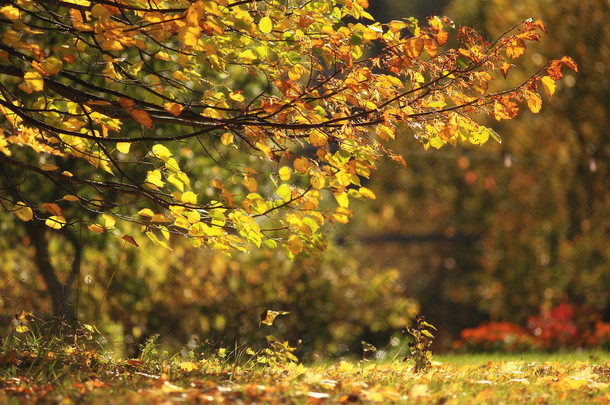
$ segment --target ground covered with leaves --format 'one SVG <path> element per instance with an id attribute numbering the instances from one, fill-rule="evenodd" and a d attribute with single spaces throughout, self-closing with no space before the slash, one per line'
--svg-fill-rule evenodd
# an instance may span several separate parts
<path id="1" fill-rule="evenodd" d="M 143 347 L 137 359 L 115 359 L 84 344 L 68 344 L 57 339 L 24 339 L 17 344 L 5 342 L 0 353 L 0 403 L 143 403 L 406 403 L 459 404 L 473 403 L 570 403 L 606 404 L 610 402 L 610 363 L 608 353 L 545 356 L 541 355 L 459 355 L 434 358 L 430 366 L 416 372 L 415 362 L 398 358 L 379 361 L 339 361 L 332 363 L 300 364 L 292 354 L 293 349 L 285 342 L 270 340 L 268 347 L 257 351 L 247 348 L 229 349 L 202 346 L 172 355 L 159 351 L 153 340 Z"/>

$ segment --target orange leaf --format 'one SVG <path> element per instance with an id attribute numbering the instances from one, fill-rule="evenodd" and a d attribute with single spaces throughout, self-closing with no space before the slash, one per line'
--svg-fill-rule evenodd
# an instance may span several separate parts
<path id="1" fill-rule="evenodd" d="M 410 58 L 417 58 L 422 52 L 424 48 L 424 43 L 423 39 L 418 37 L 419 38 L 412 38 L 405 43 L 404 43 L 402 48 L 406 55 Z"/>
<path id="2" fill-rule="evenodd" d="M 564 56 L 561 60 L 564 64 L 574 71 L 577 72 L 578 72 L 578 68 L 576 63 L 575 62 L 572 58 L 568 56 Z"/>
<path id="3" fill-rule="evenodd" d="M 121 106 L 129 112 L 133 109 L 135 104 L 134 100 L 123 97 L 121 97 L 118 101 Z"/>
<path id="4" fill-rule="evenodd" d="M 449 34 L 448 33 L 444 31 L 440 31 L 436 36 L 436 39 L 439 46 L 442 46 L 447 43 L 449 38 Z"/>
<path id="5" fill-rule="evenodd" d="M 258 184 L 255 178 L 250 176 L 246 176 L 242 181 L 242 184 L 249 192 L 254 193 L 258 190 Z"/>
<path id="6" fill-rule="evenodd" d="M 505 78 L 507 77 L 508 71 L 513 65 L 507 62 L 504 62 L 500 68 L 500 70 Z"/>
<path id="7" fill-rule="evenodd" d="M 53 215 L 58 216 L 63 216 L 62 211 L 60 207 L 55 203 L 45 203 L 42 205 L 43 209 L 44 209 Z"/>
<path id="8" fill-rule="evenodd" d="M 507 45 L 506 50 L 506 52 L 507 56 L 512 58 L 515 59 L 520 57 L 525 52 L 526 46 L 526 45 L 524 41 L 520 39 L 514 39 Z"/>
<path id="9" fill-rule="evenodd" d="M 181 104 L 173 102 L 168 102 L 164 104 L 164 108 L 173 115 L 175 116 L 179 116 L 184 108 Z"/>
<path id="10" fill-rule="evenodd" d="M 536 20 L 534 23 L 537 27 L 541 29 L 544 33 L 547 33 L 546 27 L 545 26 L 541 20 Z"/>
<path id="11" fill-rule="evenodd" d="M 152 120 L 147 112 L 143 110 L 133 108 L 130 112 L 131 116 L 137 121 L 141 124 L 150 129 L 154 128 L 153 127 Z"/>
<path id="12" fill-rule="evenodd" d="M 96 224 L 90 224 L 92 225 L 88 225 L 88 229 L 92 231 L 93 232 L 98 233 L 102 233 L 106 230 L 104 228 Z"/>
<path id="13" fill-rule="evenodd" d="M 309 161 L 305 158 L 300 157 L 294 160 L 293 165 L 294 169 L 299 172 L 304 174 L 308 170 L 310 166 Z"/>
<path id="14" fill-rule="evenodd" d="M 547 70 L 548 75 L 551 79 L 556 81 L 562 78 L 563 76 L 563 65 L 561 61 L 557 60 L 553 60 Z"/>

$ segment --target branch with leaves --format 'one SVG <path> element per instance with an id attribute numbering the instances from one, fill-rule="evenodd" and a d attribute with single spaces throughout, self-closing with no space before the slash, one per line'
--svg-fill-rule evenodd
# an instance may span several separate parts
<path id="1" fill-rule="evenodd" d="M 469 28 L 456 29 L 448 18 L 432 17 L 423 26 L 413 19 L 377 24 L 366 10 L 368 1 L 192 1 L 46 1 L 12 0 L 0 7 L 0 168 L 17 167 L 69 191 L 58 201 L 43 201 L 28 181 L 17 184 L 0 183 L 4 189 L 19 187 L 20 201 L 5 200 L 2 205 L 24 221 L 43 219 L 54 230 L 75 222 L 63 215 L 62 206 L 91 211 L 99 217 L 87 224 L 92 232 L 107 232 L 123 221 L 139 223 L 150 240 L 166 247 L 171 234 L 186 236 L 197 246 L 208 246 L 222 251 L 245 250 L 249 244 L 274 248 L 282 244 L 291 255 L 324 247 L 321 226 L 350 220 L 350 198 L 376 198 L 369 189 L 361 185 L 384 155 L 404 164 L 403 158 L 391 151 L 391 139 L 409 134 L 418 138 L 426 149 L 464 141 L 479 145 L 499 136 L 474 120 L 480 111 L 499 119 L 513 119 L 524 101 L 535 114 L 541 109 L 540 85 L 551 96 L 564 66 L 577 70 L 570 57 L 551 62 L 521 85 L 496 94 L 487 91 L 489 82 L 507 75 L 530 41 L 537 41 L 545 28 L 541 21 L 521 23 L 490 44 Z M 114 234 L 136 244 L 134 237 L 115 230 Z M 51 202 L 60 209 L 50 213 L 43 207 Z M 453 47 L 448 47 L 451 32 L 456 36 Z"/>

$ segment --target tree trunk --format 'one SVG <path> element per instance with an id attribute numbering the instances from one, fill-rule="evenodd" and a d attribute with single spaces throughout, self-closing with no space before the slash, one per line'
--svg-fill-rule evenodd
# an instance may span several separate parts
<path id="1" fill-rule="evenodd" d="M 71 272 L 65 283 L 61 282 L 51 261 L 48 247 L 47 227 L 43 224 L 36 222 L 29 222 L 25 224 L 27 231 L 35 249 L 35 254 L 34 261 L 39 272 L 42 276 L 44 280 L 51 298 L 53 315 L 59 318 L 69 325 L 72 325 L 76 319 L 76 314 L 74 308 L 69 301 L 69 296 L 74 279 L 80 270 L 81 254 L 82 248 L 76 239 L 66 235 L 73 246 L 75 250 L 75 255 L 73 260 Z"/>

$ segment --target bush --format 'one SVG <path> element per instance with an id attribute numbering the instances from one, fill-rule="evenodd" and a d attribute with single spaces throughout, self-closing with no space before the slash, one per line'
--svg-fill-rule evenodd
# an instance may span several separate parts
<path id="1" fill-rule="evenodd" d="M 601 316 L 596 312 L 588 308 L 567 303 L 562 303 L 550 309 L 542 308 L 538 314 L 527 319 L 527 328 L 508 322 L 483 322 L 478 327 L 465 329 L 460 334 L 461 339 L 453 343 L 453 348 L 460 351 L 474 352 L 481 351 L 499 351 L 514 352 L 538 349 L 552 351 L 564 349 L 589 348 L 601 348 L 606 349 L 610 347 L 610 324 L 600 320 Z"/>

